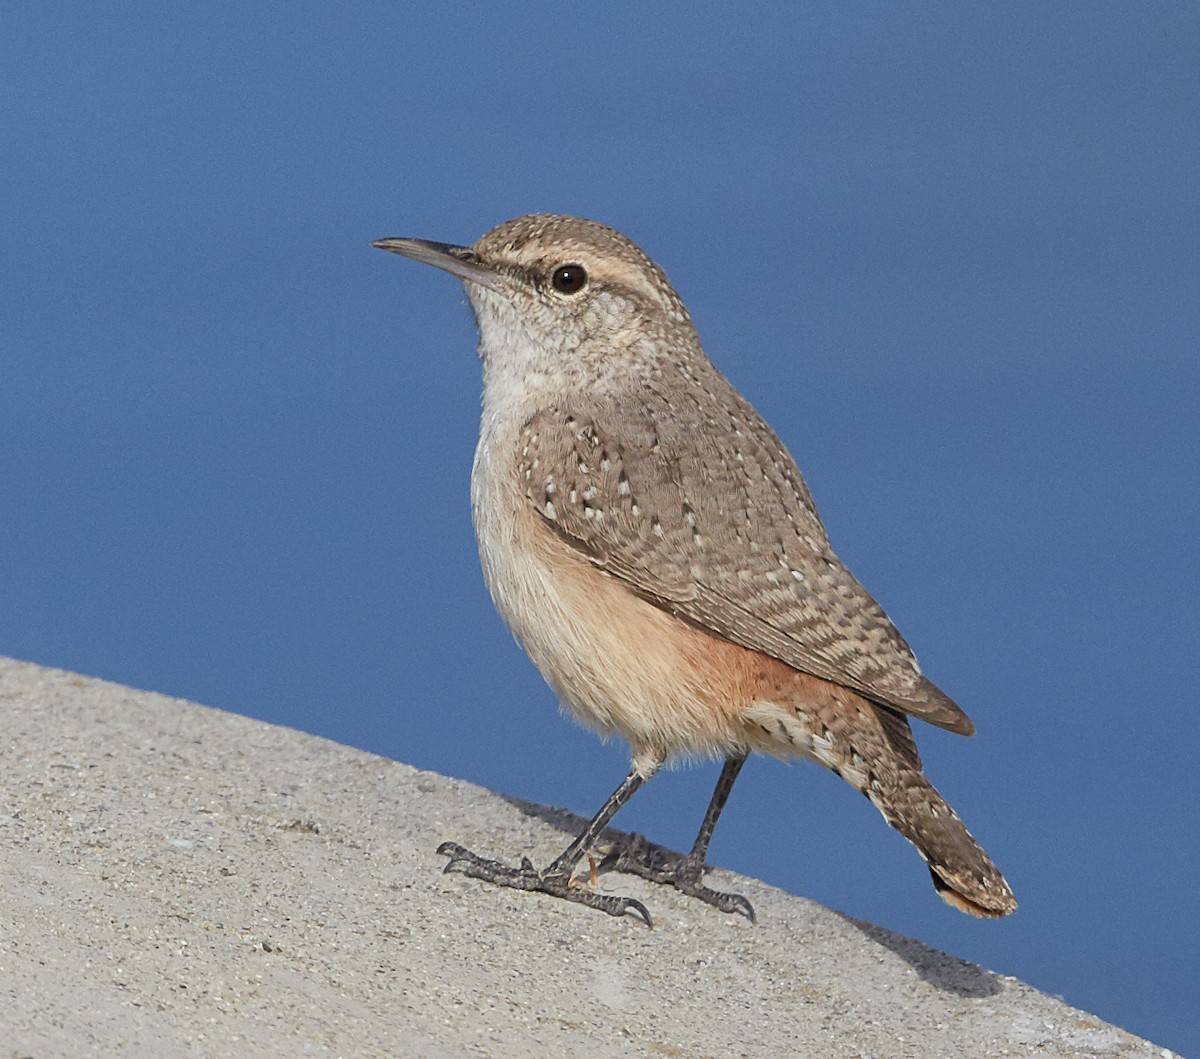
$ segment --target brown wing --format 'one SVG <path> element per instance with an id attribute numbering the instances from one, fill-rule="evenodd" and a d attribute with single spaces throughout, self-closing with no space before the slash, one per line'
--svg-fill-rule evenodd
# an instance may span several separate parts
<path id="1" fill-rule="evenodd" d="M 542 411 L 525 425 L 519 449 L 519 469 L 529 501 L 567 541 L 651 602 L 734 643 L 769 654 L 792 667 L 854 689 L 874 701 L 965 735 L 974 731 L 969 717 L 919 672 L 913 653 L 880 607 L 833 553 L 810 495 L 792 458 L 763 420 L 731 389 L 738 399 L 715 417 L 703 401 L 693 401 L 694 415 L 672 404 L 669 415 L 657 415 L 651 402 L 640 415 L 628 415 L 613 407 L 588 416 L 560 406 Z"/>

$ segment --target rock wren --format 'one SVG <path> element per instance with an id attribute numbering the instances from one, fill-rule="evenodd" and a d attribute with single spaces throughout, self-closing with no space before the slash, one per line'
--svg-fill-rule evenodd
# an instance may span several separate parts
<path id="1" fill-rule="evenodd" d="M 704 354 L 688 311 L 659 267 L 625 236 L 599 223 L 567 216 L 529 215 L 501 224 L 468 247 L 405 238 L 381 239 L 372 245 L 442 269 L 463 280 L 477 322 L 484 383 L 481 427 L 471 480 L 473 515 L 484 575 L 496 608 L 569 712 L 586 726 L 629 741 L 632 770 L 577 839 L 546 870 L 525 859 L 515 868 L 446 842 L 447 868 L 500 885 L 547 893 L 617 915 L 651 916 L 637 900 L 595 892 L 572 877 L 618 810 L 669 758 L 718 756 L 726 762 L 693 848 L 685 857 L 632 836 L 608 852 L 600 865 L 669 884 L 722 910 L 755 917 L 747 899 L 704 886 L 705 855 L 716 822 L 749 752 L 813 759 L 863 793 L 926 860 L 938 894 L 963 912 L 982 917 L 1006 916 L 1017 904 L 1004 878 L 925 775 L 910 727 L 910 716 L 967 736 L 975 729 L 966 714 L 922 674 L 909 647 L 886 615 L 834 553 L 798 466 L 768 425 Z"/>

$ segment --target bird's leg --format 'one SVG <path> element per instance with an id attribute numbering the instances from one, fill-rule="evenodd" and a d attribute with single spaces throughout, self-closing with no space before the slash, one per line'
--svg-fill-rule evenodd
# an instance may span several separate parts
<path id="1" fill-rule="evenodd" d="M 521 865 L 515 868 L 497 861 L 485 859 L 453 842 L 444 842 L 436 851 L 451 858 L 444 868 L 445 872 L 459 871 L 466 875 L 499 885 L 545 893 L 601 910 L 616 917 L 631 913 L 639 916 L 651 927 L 653 922 L 643 903 L 631 898 L 597 893 L 574 883 L 573 874 L 579 862 L 618 811 L 659 767 L 659 761 L 648 768 L 635 766 L 581 833 L 547 869 L 539 872 L 527 857 L 522 857 Z"/>
<path id="2" fill-rule="evenodd" d="M 685 856 L 652 843 L 637 834 L 627 835 L 612 849 L 601 864 L 601 869 L 633 873 L 651 881 L 668 884 L 685 893 L 726 912 L 737 912 L 755 922 L 755 913 L 749 901 L 743 895 L 716 891 L 703 884 L 706 854 L 715 827 L 746 757 L 742 755 L 727 759 L 714 791 L 703 821 L 690 853 Z"/>

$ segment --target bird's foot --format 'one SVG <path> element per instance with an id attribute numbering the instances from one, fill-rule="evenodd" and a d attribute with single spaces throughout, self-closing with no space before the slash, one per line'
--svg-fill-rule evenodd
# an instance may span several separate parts
<path id="1" fill-rule="evenodd" d="M 437 853 L 451 858 L 442 871 L 446 873 L 457 872 L 501 886 L 544 893 L 600 910 L 617 917 L 632 914 L 639 917 L 649 926 L 653 925 L 647 908 L 635 899 L 613 895 L 601 894 L 586 888 L 568 873 L 554 871 L 553 867 L 544 871 L 538 871 L 527 857 L 522 857 L 521 866 L 515 868 L 496 861 L 483 858 L 454 842 L 445 842 L 438 847 Z"/>
<path id="2" fill-rule="evenodd" d="M 702 858 L 681 854 L 650 842 L 641 835 L 629 834 L 622 837 L 609 851 L 599 863 L 599 870 L 631 873 L 653 882 L 667 884 L 724 912 L 741 914 L 753 922 L 757 920 L 749 900 L 740 894 L 717 891 L 703 884 L 703 878 L 706 868 Z"/>

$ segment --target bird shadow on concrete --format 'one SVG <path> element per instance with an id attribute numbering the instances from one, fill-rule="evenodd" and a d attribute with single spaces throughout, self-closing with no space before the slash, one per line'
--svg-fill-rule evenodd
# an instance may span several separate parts
<path id="1" fill-rule="evenodd" d="M 995 995 L 1003 991 L 1004 983 L 1001 976 L 993 972 L 930 947 L 920 942 L 833 909 L 829 910 L 856 929 L 872 942 L 891 951 L 910 966 L 922 980 L 942 991 L 969 998 L 981 998 Z"/>
<path id="2" fill-rule="evenodd" d="M 517 809 L 525 816 L 537 819 L 551 826 L 567 837 L 564 845 L 569 844 L 588 824 L 589 820 L 561 807 L 554 807 L 526 801 L 512 796 L 500 794 L 499 797 Z M 624 837 L 625 833 L 615 828 L 609 827 L 601 835 L 600 842 L 616 841 Z"/>
<path id="3" fill-rule="evenodd" d="M 1003 978 L 990 971 L 932 948 L 920 942 L 830 908 L 832 913 L 857 930 L 873 944 L 886 948 L 910 966 L 921 979 L 941 991 L 968 998 L 981 998 L 996 995 L 1004 990 Z M 572 839 L 579 833 L 588 821 L 564 808 L 551 807 L 504 795 L 500 796 L 524 815 L 548 824 Z M 604 835 L 605 840 L 614 840 L 622 836 L 622 832 L 609 828 Z"/>
<path id="4" fill-rule="evenodd" d="M 534 803 L 509 795 L 497 793 L 499 797 L 520 811 L 523 815 L 537 819 L 550 825 L 573 839 L 586 825 L 588 821 L 567 809 Z"/>

